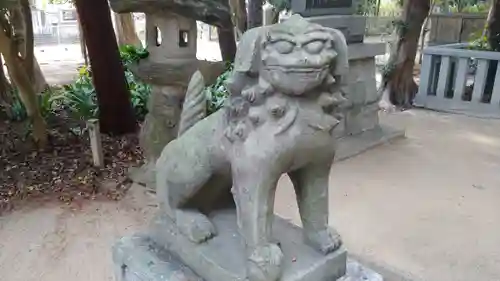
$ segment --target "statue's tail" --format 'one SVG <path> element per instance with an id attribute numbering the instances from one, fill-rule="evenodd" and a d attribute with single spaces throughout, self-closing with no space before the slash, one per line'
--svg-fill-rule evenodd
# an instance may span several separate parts
<path id="1" fill-rule="evenodd" d="M 204 92 L 205 84 L 203 76 L 198 69 L 192 76 L 188 86 L 180 118 L 180 123 L 178 133 L 178 137 L 180 136 L 195 124 L 199 121 L 206 117 L 206 97 Z"/>

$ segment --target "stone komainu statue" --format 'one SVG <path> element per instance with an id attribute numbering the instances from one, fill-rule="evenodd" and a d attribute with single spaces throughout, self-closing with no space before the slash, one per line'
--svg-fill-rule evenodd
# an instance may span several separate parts
<path id="1" fill-rule="evenodd" d="M 341 243 L 339 235 L 328 226 L 328 185 L 329 173 L 336 149 L 336 137 L 342 105 L 346 100 L 340 92 L 341 78 L 348 69 L 347 47 L 344 36 L 339 31 L 308 22 L 297 15 L 280 24 L 253 29 L 244 34 L 239 45 L 233 74 L 228 85 L 231 94 L 225 107 L 213 114 L 195 123 L 186 121 L 195 116 L 200 117 L 199 110 L 194 110 L 194 115 L 188 112 L 201 100 L 195 97 L 203 94 L 201 88 L 187 93 L 180 136 L 165 147 L 157 163 L 156 185 L 161 209 L 183 234 L 194 243 L 201 243 L 218 234 L 208 217 L 209 213 L 218 209 L 236 207 L 239 230 L 246 246 L 247 264 L 247 278 L 251 281 L 267 281 L 279 279 L 281 272 L 280 266 L 283 255 L 279 246 L 270 242 L 275 192 L 278 180 L 283 173 L 289 174 L 295 189 L 306 243 L 326 255 L 337 249 Z M 199 74 L 195 74 L 192 80 L 200 80 Z"/>

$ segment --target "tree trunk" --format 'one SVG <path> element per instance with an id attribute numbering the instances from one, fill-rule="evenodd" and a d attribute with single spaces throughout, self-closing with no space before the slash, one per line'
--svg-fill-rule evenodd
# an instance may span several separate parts
<path id="1" fill-rule="evenodd" d="M 222 59 L 225 62 L 233 62 L 236 54 L 236 48 L 237 50 L 236 43 L 235 34 L 232 25 L 231 26 L 224 28 L 217 28 L 219 45 L 220 47 Z"/>
<path id="2" fill-rule="evenodd" d="M 490 48 L 494 51 L 500 51 L 500 0 L 492 0 L 486 23 L 486 27 L 484 32 L 487 37 Z M 483 102 L 490 102 L 493 90 L 498 63 L 498 60 L 491 60 L 489 64 L 486 78 L 486 82 L 484 90 Z"/>
<path id="3" fill-rule="evenodd" d="M 231 11 L 232 16 L 232 20 L 237 32 L 238 36 L 238 39 L 247 29 L 247 18 L 246 1 L 244 0 L 229 0 L 229 3 Z"/>
<path id="4" fill-rule="evenodd" d="M 34 82 L 34 60 L 35 62 L 34 55 L 34 35 L 32 17 L 30 5 L 29 0 L 20 0 L 21 6 L 22 19 L 22 24 L 24 31 L 24 42 L 25 40 L 24 48 L 20 48 L 21 52 L 21 56 L 23 56 L 25 64 L 26 70 L 31 81 Z M 22 53 L 24 49 L 24 54 Z"/>
<path id="5" fill-rule="evenodd" d="M 39 93 L 45 90 L 48 86 L 42 71 L 38 62 L 34 55 L 34 37 L 32 17 L 29 0 L 21 0 L 18 8 L 12 10 L 12 24 L 15 31 L 19 46 L 19 50 L 23 60 L 23 64 L 30 80 L 33 84 L 35 93 Z"/>
<path id="6" fill-rule="evenodd" d="M 132 45 L 141 48 L 142 44 L 136 33 L 134 21 L 132 13 L 122 13 L 124 14 L 113 13 L 114 15 L 116 28 L 116 32 L 118 39 L 118 45 Z"/>
<path id="7" fill-rule="evenodd" d="M 383 87 L 386 92 L 391 103 L 398 107 L 407 108 L 411 107 L 415 95 L 417 91 L 417 86 L 413 78 L 413 71 L 420 33 L 423 23 L 429 12 L 430 4 L 430 0 L 405 0 L 403 4 L 403 9 L 402 20 L 397 25 L 398 36 L 396 47 L 392 52 L 388 64 L 388 70 L 384 75 Z"/>
<path id="8" fill-rule="evenodd" d="M 87 49 L 84 36 L 82 26 L 79 17 L 77 17 L 77 20 L 79 31 L 80 50 L 83 58 L 84 58 L 84 62 L 85 66 L 87 66 L 89 65 Z"/>
<path id="9" fill-rule="evenodd" d="M 248 3 L 249 4 L 248 11 L 248 29 L 252 28 L 262 26 L 263 22 L 263 0 L 249 0 Z"/>
<path id="10" fill-rule="evenodd" d="M 0 51 L 3 55 L 10 74 L 10 77 L 17 87 L 19 91 L 19 95 L 26 108 L 27 113 L 32 122 L 33 128 L 33 139 L 41 149 L 47 145 L 47 134 L 46 125 L 38 106 L 36 93 L 26 70 L 23 59 L 18 54 L 20 53 L 19 46 L 6 32 L 10 27 L 6 26 L 6 22 L 2 21 L 0 25 Z"/>
<path id="11" fill-rule="evenodd" d="M 435 6 L 437 2 L 436 0 L 431 0 L 432 2 L 429 12 L 426 18 L 425 19 L 421 29 L 420 42 L 419 56 L 418 63 L 421 64 L 422 62 L 423 54 L 423 50 L 425 42 L 425 38 L 429 30 L 429 23 L 430 17 L 433 12 Z"/>
<path id="12" fill-rule="evenodd" d="M 10 105 L 12 100 L 11 95 L 12 91 L 12 87 L 6 76 L 3 64 L 2 56 L 0 54 L 0 105 L 8 106 Z"/>
<path id="13" fill-rule="evenodd" d="M 120 61 L 118 48 L 107 0 L 76 0 L 75 5 L 80 18 L 90 60 L 93 81 L 97 94 L 99 110 L 99 118 L 101 131 L 105 133 L 116 134 L 122 134 L 134 132 L 137 127 L 130 100 L 130 95 L 127 89 L 124 73 L 124 69 Z"/>
<path id="14" fill-rule="evenodd" d="M 490 11 L 488 15 L 487 24 L 487 31 L 488 41 L 490 46 L 493 51 L 500 51 L 500 0 L 493 0 L 491 4 Z"/>

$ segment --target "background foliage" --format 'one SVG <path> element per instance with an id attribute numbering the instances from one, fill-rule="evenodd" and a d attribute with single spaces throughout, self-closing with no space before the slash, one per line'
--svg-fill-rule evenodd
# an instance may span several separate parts
<path id="1" fill-rule="evenodd" d="M 209 115 L 213 113 L 219 109 L 222 108 L 226 100 L 230 94 L 227 88 L 227 80 L 231 74 L 233 69 L 232 64 L 230 64 L 225 72 L 220 75 L 216 80 L 214 84 L 210 85 L 205 88 L 205 92 L 207 101 L 207 114 Z"/>
<path id="2" fill-rule="evenodd" d="M 84 66 L 79 69 L 79 76 L 73 84 L 65 85 L 60 93 L 52 98 L 52 102 L 58 102 L 62 107 L 66 109 L 72 114 L 74 118 L 85 121 L 89 119 L 98 117 L 97 94 L 92 82 L 92 73 L 90 68 Z M 120 46 L 120 56 L 125 69 L 125 76 L 130 94 L 131 101 L 138 120 L 142 121 L 147 113 L 147 101 L 151 92 L 151 87 L 148 85 L 139 81 L 129 69 L 129 65 L 147 57 L 148 53 L 145 49 L 136 47 L 129 45 Z"/>

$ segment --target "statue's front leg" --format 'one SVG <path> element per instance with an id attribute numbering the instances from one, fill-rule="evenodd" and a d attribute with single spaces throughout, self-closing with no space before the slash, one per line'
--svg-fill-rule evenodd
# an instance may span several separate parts
<path id="1" fill-rule="evenodd" d="M 330 253 L 336 250 L 340 247 L 341 243 L 340 235 L 332 228 L 328 226 L 328 183 L 331 163 L 326 162 L 322 163 L 316 163 L 302 168 L 289 174 L 295 189 L 304 232 L 304 238 L 306 243 L 324 254 Z"/>
<path id="2" fill-rule="evenodd" d="M 198 170 L 193 170 L 194 175 L 204 175 L 206 176 L 193 177 L 189 180 L 182 181 L 175 183 L 169 181 L 169 177 L 175 177 L 171 174 L 176 173 L 163 164 L 164 158 L 160 158 L 157 164 L 156 171 L 156 184 L 157 195 L 160 205 L 160 210 L 172 220 L 180 231 L 193 243 L 201 243 L 213 237 L 216 233 L 215 228 L 209 219 L 203 214 L 196 210 L 185 210 L 179 209 L 180 203 L 184 201 L 198 190 L 209 178 L 208 173 L 202 173 Z"/>
<path id="3" fill-rule="evenodd" d="M 247 159 L 243 159 L 237 163 L 232 163 L 233 173 L 233 189 L 232 189 L 237 207 L 237 212 L 239 231 L 246 245 L 247 255 L 247 276 L 249 281 L 275 281 L 280 278 L 282 270 L 281 265 L 283 257 L 283 253 L 277 244 L 271 243 L 272 230 L 274 198 L 277 182 L 280 176 L 274 172 L 266 165 L 260 165 Z M 249 161 L 251 165 L 247 164 Z"/>

